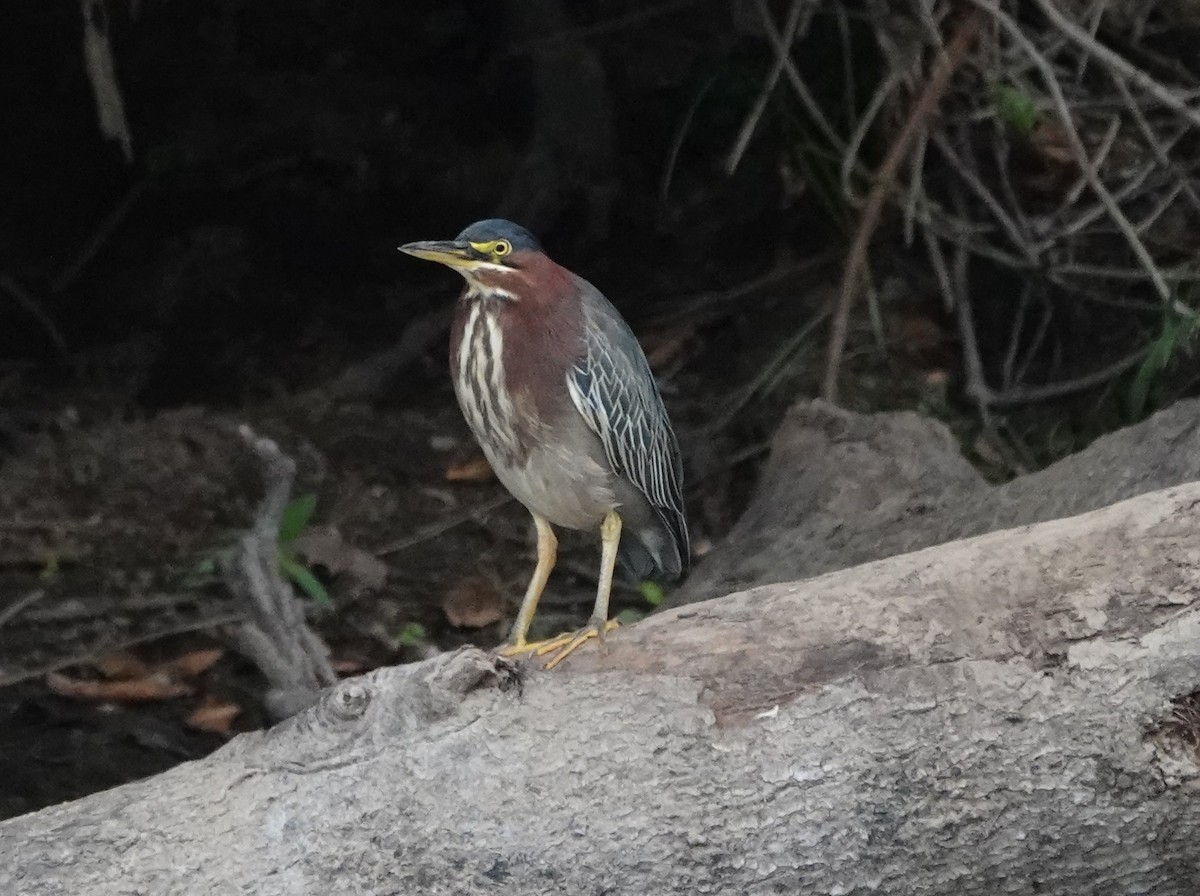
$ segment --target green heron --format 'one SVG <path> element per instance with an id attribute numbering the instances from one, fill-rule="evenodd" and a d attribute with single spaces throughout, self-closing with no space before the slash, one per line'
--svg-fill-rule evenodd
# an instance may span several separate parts
<path id="1" fill-rule="evenodd" d="M 453 241 L 413 242 L 400 247 L 403 252 L 452 267 L 466 279 L 451 331 L 450 366 L 457 399 L 469 426 L 502 484 L 529 510 L 537 531 L 537 562 L 503 654 L 555 654 L 546 665 L 551 669 L 588 639 L 601 638 L 617 624 L 607 619 L 615 564 L 639 581 L 660 574 L 673 580 L 685 572 L 689 559 L 689 539 L 681 491 L 682 473 L 678 444 L 646 357 L 632 331 L 611 303 L 590 283 L 552 261 L 529 231 L 508 221 L 493 218 L 470 225 Z M 538 643 L 527 642 L 528 629 L 558 553 L 554 526 L 599 533 L 603 552 L 593 613 L 585 628 Z"/>

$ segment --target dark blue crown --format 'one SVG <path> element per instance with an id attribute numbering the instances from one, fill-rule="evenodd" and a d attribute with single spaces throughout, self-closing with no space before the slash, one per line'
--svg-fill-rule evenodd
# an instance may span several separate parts
<path id="1" fill-rule="evenodd" d="M 526 229 L 510 221 L 498 218 L 481 220 L 470 225 L 457 236 L 457 241 L 479 243 L 505 239 L 512 245 L 513 251 L 531 250 L 537 252 L 543 251 L 537 239 Z"/>

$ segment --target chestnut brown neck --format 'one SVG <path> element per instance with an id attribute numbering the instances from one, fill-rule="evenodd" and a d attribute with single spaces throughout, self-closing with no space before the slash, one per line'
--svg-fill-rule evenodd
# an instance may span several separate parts
<path id="1" fill-rule="evenodd" d="M 541 423 L 550 424 L 563 414 L 575 412 L 565 385 L 568 371 L 583 355 L 581 291 L 577 277 L 540 253 L 520 253 L 510 271 L 477 271 L 460 298 L 451 335 L 451 367 L 453 376 L 462 378 L 464 359 L 468 370 L 488 371 L 503 378 L 516 417 L 519 441 L 526 441 L 524 431 Z M 466 357 L 462 353 L 464 331 L 475 307 L 476 324 L 494 324 L 499 333 L 496 340 L 471 339 Z M 492 352 L 499 343 L 500 357 L 470 360 L 475 352 Z M 461 381 L 458 386 L 460 392 L 470 385 Z"/>

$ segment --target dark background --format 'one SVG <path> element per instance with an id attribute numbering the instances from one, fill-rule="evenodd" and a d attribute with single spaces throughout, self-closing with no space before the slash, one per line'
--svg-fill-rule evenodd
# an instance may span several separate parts
<path id="1" fill-rule="evenodd" d="M 82 28 L 77 4 L 9 1 L 2 6 L 4 139 L 0 146 L 0 268 L 26 288 L 74 355 L 126 345 L 141 382 L 129 397 L 141 408 L 161 408 L 188 402 L 230 404 L 315 382 L 398 336 L 409 319 L 454 290 L 445 275 L 395 255 L 398 242 L 452 236 L 474 219 L 503 213 L 537 231 L 553 256 L 601 285 L 635 321 L 657 302 L 734 285 L 786 255 L 804 256 L 825 246 L 832 228 L 812 202 L 789 203 L 779 173 L 788 116 L 766 114 L 736 175 L 727 177 L 720 167 L 770 61 L 763 42 L 724 3 L 694 2 L 647 8 L 635 3 L 553 3 L 111 2 L 109 30 L 136 158 L 127 165 L 116 143 L 102 141 L 81 49 Z M 68 376 L 45 327 L 6 295 L 1 303 L 0 356 Z M 58 282 L 99 231 L 102 241 L 93 257 L 69 282 Z M 691 108 L 691 116 L 674 166 L 670 155 Z M 105 220 L 122 206 L 127 211 L 111 230 Z M 661 186 L 669 166 L 672 182 L 664 201 Z M 822 61 L 810 60 L 817 84 Z"/>

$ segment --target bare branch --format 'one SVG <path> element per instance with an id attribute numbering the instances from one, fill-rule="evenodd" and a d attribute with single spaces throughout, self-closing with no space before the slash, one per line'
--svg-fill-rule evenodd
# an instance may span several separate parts
<path id="1" fill-rule="evenodd" d="M 44 310 L 36 298 L 31 294 L 8 273 L 2 273 L 0 277 L 0 286 L 27 312 L 41 324 L 51 342 L 62 359 L 68 359 L 70 354 L 65 339 L 56 324 Z"/>
<path id="2" fill-rule="evenodd" d="M 117 141 L 128 164 L 133 162 L 132 141 L 125 114 L 123 101 L 117 81 L 108 28 L 109 24 L 108 12 L 104 0 L 80 0 L 83 22 L 83 52 L 87 73 L 92 86 L 97 108 L 99 126 L 103 137 Z"/>
<path id="3" fill-rule="evenodd" d="M 776 57 L 770 70 L 761 87 L 757 98 L 742 126 L 726 160 L 724 168 L 727 174 L 734 173 L 746 149 L 786 64 L 792 45 L 802 25 L 808 22 L 816 5 L 810 0 L 793 0 L 782 34 L 782 39 L 776 49 Z M 769 12 L 760 0 L 759 7 L 765 23 L 770 24 Z M 803 18 L 805 12 L 809 13 L 807 19 Z"/>
<path id="4" fill-rule="evenodd" d="M 295 462 L 282 453 L 274 441 L 256 436 L 248 426 L 242 426 L 239 432 L 262 462 L 266 489 L 252 528 L 240 539 L 234 568 L 227 574 L 231 589 L 245 598 L 251 609 L 250 621 L 228 628 L 227 633 L 241 652 L 253 659 L 269 680 L 271 687 L 267 698 L 268 708 L 276 718 L 284 718 L 313 703 L 321 690 L 338 680 L 328 660 L 328 650 L 320 639 L 305 623 L 303 608 L 279 570 L 279 531 L 295 474 Z"/>
<path id="5" fill-rule="evenodd" d="M 840 150 L 845 142 L 826 117 L 823 110 L 801 77 L 790 57 L 789 46 L 784 40 L 771 18 L 769 10 L 764 0 L 754 0 L 767 38 L 783 63 L 783 72 L 801 104 L 831 147 Z"/>
<path id="6" fill-rule="evenodd" d="M 1171 293 L 1155 262 L 1134 228 L 1100 178 L 1076 128 L 1071 110 L 1053 67 L 1026 36 L 1016 21 L 998 7 L 994 7 L 982 0 L 970 0 L 977 8 L 988 11 L 1016 43 L 1022 47 L 1036 65 L 1059 113 L 1059 118 L 1079 164 L 1092 190 L 1105 206 L 1111 218 L 1118 227 L 1141 264 L 1163 303 L 1171 302 Z M 1044 0 L 1036 0 L 1041 6 Z"/>
<path id="7" fill-rule="evenodd" d="M 1066 17 L 1052 0 L 1033 0 L 1046 17 L 1065 36 L 1103 63 L 1113 72 L 1125 78 L 1135 86 L 1191 122 L 1195 127 L 1200 127 L 1200 109 L 1190 107 L 1180 94 L 1164 86 L 1119 54 L 1100 43 L 1091 35 L 1077 24 Z M 997 17 L 1006 16 L 998 6 L 981 0 L 969 0 L 976 6 L 987 11 Z"/>
<path id="8" fill-rule="evenodd" d="M 894 184 L 897 173 L 919 133 L 928 125 L 955 72 L 966 57 L 983 20 L 977 11 L 962 20 L 945 50 L 940 56 L 926 85 L 880 167 L 875 184 L 869 197 L 849 252 L 841 284 L 838 306 L 832 322 L 822 394 L 827 401 L 836 402 L 841 361 L 845 346 L 849 315 L 864 266 L 867 248 L 878 224 L 888 195 Z"/>

